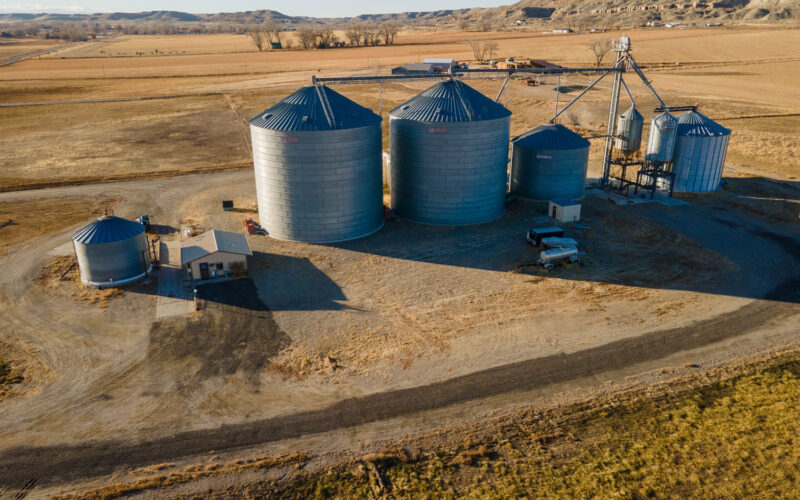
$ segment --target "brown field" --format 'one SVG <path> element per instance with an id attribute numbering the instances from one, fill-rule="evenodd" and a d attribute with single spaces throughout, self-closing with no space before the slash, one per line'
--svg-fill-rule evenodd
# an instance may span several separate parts
<path id="1" fill-rule="evenodd" d="M 391 47 L 256 52 L 244 36 L 127 36 L 69 47 L 56 54 L 0 67 L 0 102 L 21 105 L 0 107 L 0 208 L 0 360 L 8 376 L 24 376 L 30 396 L 7 392 L 0 427 L 0 483 L 30 474 L 40 496 L 88 491 L 102 497 L 168 487 L 176 497 L 288 476 L 288 487 L 318 495 L 364 496 L 361 468 L 336 468 L 340 454 L 315 463 L 332 480 L 286 473 L 330 451 L 380 449 L 375 443 L 511 407 L 570 403 L 634 386 L 647 388 L 672 377 L 796 341 L 798 209 L 797 180 L 800 176 L 799 29 L 634 30 L 634 54 L 654 84 L 669 104 L 699 104 L 701 111 L 732 129 L 724 189 L 711 195 L 681 196 L 692 204 L 669 208 L 656 204 L 621 207 L 593 195 L 583 201 L 585 225 L 568 228 L 586 252 L 585 266 L 567 265 L 551 276 L 534 265 L 536 256 L 521 236 L 546 210 L 539 204 L 513 200 L 502 219 L 466 230 L 424 226 L 394 218 L 372 237 L 336 245 L 305 245 L 251 235 L 251 278 L 221 285 L 217 299 L 199 297 L 200 312 L 154 320 L 163 298 L 159 274 L 119 296 L 75 295 L 74 284 L 60 282 L 71 231 L 113 203 L 119 216 L 149 213 L 166 241 L 185 220 L 202 227 L 242 231 L 242 219 L 256 215 L 247 120 L 310 80 L 311 76 L 386 74 L 391 66 L 435 56 L 471 59 L 470 37 L 498 41 L 498 56 L 532 57 L 575 66 L 591 64 L 587 41 L 599 35 L 554 36 L 533 32 L 464 33 L 455 31 L 408 31 Z M 594 80 L 592 75 L 543 76 L 536 87 L 514 79 L 502 100 L 512 111 L 512 137 L 548 120 L 555 111 Z M 591 138 L 590 174 L 598 174 L 611 82 L 603 81 L 559 120 Z M 481 496 L 481 489 L 465 488 L 461 468 L 505 466 L 505 430 L 485 447 L 444 443 L 452 492 Z M 377 85 L 336 86 L 336 90 L 384 115 L 384 146 L 388 148 L 388 111 L 429 86 L 431 82 L 383 83 L 380 103 Z M 399 484 L 437 466 L 435 450 L 400 472 L 372 456 L 399 495 L 422 496 L 436 487 L 403 490 Z M 630 74 L 625 77 L 642 112 L 649 116 L 657 100 Z M 638 444 L 652 418 L 670 418 L 647 408 L 628 422 L 644 424 L 626 442 Z M 503 83 L 498 79 L 470 79 L 469 84 L 493 99 Z M 547 444 L 534 422 L 526 419 L 523 441 Z M 520 492 L 497 483 L 484 496 L 513 496 Z M 598 427 L 567 427 L 588 442 Z M 577 446 L 570 436 L 558 435 L 553 446 Z M 519 463 L 518 473 L 527 477 L 537 464 Z M 224 199 L 234 199 L 238 211 L 220 211 Z M 282 492 L 273 484 L 251 494 Z M 546 461 L 542 462 L 579 467 L 575 461 Z M 3 48 L 28 53 L 28 44 Z M 352 473 L 360 477 L 350 490 L 347 476 Z M 784 394 L 795 397 L 794 381 Z M 24 474 L 11 466 L 26 463 Z"/>
<path id="2" fill-rule="evenodd" d="M 325 76 L 382 73 L 394 65 L 434 56 L 468 59 L 472 57 L 467 41 L 479 34 L 454 31 L 411 31 L 402 33 L 396 46 L 302 51 L 295 50 L 255 52 L 244 35 L 170 36 L 125 36 L 68 48 L 51 57 L 23 61 L 0 69 L 0 99 L 12 103 L 136 97 L 178 97 L 165 100 L 0 108 L 0 146 L 9 153 L 0 158 L 0 184 L 10 187 L 39 182 L 43 179 L 118 178 L 152 172 L 194 171 L 206 168 L 223 168 L 249 162 L 247 119 L 310 79 L 311 74 Z M 762 171 L 788 180 L 797 177 L 799 140 L 793 132 L 797 117 L 768 117 L 799 112 L 796 48 L 800 42 L 800 30 L 777 29 L 695 30 L 640 30 L 632 33 L 635 55 L 641 64 L 682 62 L 680 66 L 652 70 L 647 73 L 665 99 L 675 104 L 699 103 L 705 112 L 735 130 L 729 152 L 729 174 Z M 597 35 L 548 35 L 532 32 L 479 33 L 481 38 L 498 41 L 498 55 L 539 58 L 570 65 L 589 65 L 590 59 L 586 41 L 599 36 L 610 38 L 620 33 Z M 513 110 L 512 134 L 519 134 L 549 118 L 554 110 L 554 77 L 544 77 L 542 87 L 532 88 L 517 80 L 510 87 L 508 105 Z M 564 122 L 599 136 L 605 121 L 608 85 L 605 81 L 564 116 Z M 423 83 L 400 83 L 384 85 L 383 113 L 427 86 Z M 341 92 L 378 111 L 376 85 L 337 87 Z M 562 103 L 592 81 L 592 76 L 563 77 L 560 84 L 575 89 L 561 96 Z M 85 57 L 91 55 L 109 55 L 108 51 L 145 52 L 156 50 L 177 55 L 130 57 Z M 656 103 L 647 90 L 629 75 L 632 91 L 643 106 Z M 495 96 L 501 81 L 476 80 L 473 84 L 488 95 Z M 599 158 L 598 140 L 592 157 Z M 766 149 L 770 155 L 753 155 Z M 49 148 L 38 147 L 45 140 Z"/>
<path id="3" fill-rule="evenodd" d="M 0 41 L 0 62 L 12 57 L 40 50 L 49 48 L 63 44 L 63 42 L 52 40 L 47 40 L 32 39 L 26 40 Z"/>

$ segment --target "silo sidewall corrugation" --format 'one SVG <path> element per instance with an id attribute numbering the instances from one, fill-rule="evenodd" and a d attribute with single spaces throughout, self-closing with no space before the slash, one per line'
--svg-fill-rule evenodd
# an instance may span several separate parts
<path id="1" fill-rule="evenodd" d="M 468 225 L 484 223 L 501 217 L 505 212 L 510 117 L 483 121 L 430 123 L 404 119 L 392 118 L 390 123 L 391 153 L 390 187 L 392 208 L 399 216 L 415 222 L 436 225 Z"/>
<path id="2" fill-rule="evenodd" d="M 676 137 L 672 171 L 674 175 L 673 190 L 679 192 L 710 192 L 719 189 L 724 165 L 729 135 L 715 136 L 684 135 Z"/>
<path id="3" fill-rule="evenodd" d="M 150 258 L 147 240 L 145 233 L 141 233 L 133 238 L 108 243 L 86 244 L 73 241 L 82 283 L 93 286 L 105 286 L 120 285 L 142 279 L 150 269 Z"/>
<path id="4" fill-rule="evenodd" d="M 511 191 L 521 197 L 526 199 L 542 201 L 561 199 L 582 199 L 585 193 L 585 182 L 588 165 L 589 147 L 564 150 L 550 150 L 525 147 L 516 143 L 513 148 L 511 186 Z"/>
<path id="5" fill-rule="evenodd" d="M 349 240 L 369 235 L 383 226 L 382 153 L 380 124 L 351 129 L 310 131 L 277 131 L 251 126 L 251 134 L 260 222 L 271 237 L 284 240 L 323 243 Z"/>

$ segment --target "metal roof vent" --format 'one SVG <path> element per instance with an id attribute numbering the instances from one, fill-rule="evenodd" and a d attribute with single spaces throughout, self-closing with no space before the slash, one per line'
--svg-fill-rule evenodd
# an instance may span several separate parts
<path id="1" fill-rule="evenodd" d="M 404 110 L 408 110 L 410 107 L 409 105 L 405 105 L 400 109 Z"/>
<path id="2" fill-rule="evenodd" d="M 264 114 L 262 118 L 265 120 L 267 120 L 273 116 L 272 113 L 266 113 L 268 114 Z"/>
<path id="3" fill-rule="evenodd" d="M 303 116 L 302 119 L 302 123 L 306 124 L 307 123 L 309 122 L 309 117 L 307 116 Z"/>

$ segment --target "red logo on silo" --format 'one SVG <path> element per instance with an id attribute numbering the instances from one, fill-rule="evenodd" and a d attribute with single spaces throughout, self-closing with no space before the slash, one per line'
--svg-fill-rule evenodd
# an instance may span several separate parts
<path id="1" fill-rule="evenodd" d="M 282 142 L 287 143 L 296 143 L 300 142 L 298 138 L 296 138 L 282 137 Z"/>
<path id="2" fill-rule="evenodd" d="M 448 129 L 444 128 L 429 128 L 429 133 L 446 133 Z"/>

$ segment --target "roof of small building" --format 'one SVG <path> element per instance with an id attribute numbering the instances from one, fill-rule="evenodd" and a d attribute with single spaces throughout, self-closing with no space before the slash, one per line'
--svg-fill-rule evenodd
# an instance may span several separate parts
<path id="1" fill-rule="evenodd" d="M 438 64 L 453 64 L 457 62 L 453 59 L 449 58 L 427 58 L 423 60 L 423 63 Z"/>
<path id="2" fill-rule="evenodd" d="M 421 64 L 413 63 L 405 64 L 398 67 L 394 68 L 395 70 L 402 69 L 408 71 L 419 71 L 432 72 L 433 65 L 429 63 L 419 63 Z"/>
<path id="3" fill-rule="evenodd" d="M 508 109 L 465 84 L 459 80 L 446 80 L 431 87 L 389 112 L 392 118 L 412 120 L 426 122 L 464 122 L 497 119 L 507 117 L 512 114 Z"/>
<path id="4" fill-rule="evenodd" d="M 111 215 L 101 217 L 75 232 L 72 237 L 74 241 L 84 244 L 100 244 L 121 241 L 137 236 L 145 231 L 144 226 L 139 223 Z"/>
<path id="5" fill-rule="evenodd" d="M 216 252 L 221 252 L 245 255 L 253 255 L 246 238 L 243 234 L 216 230 L 211 230 L 200 235 L 183 241 L 181 244 L 181 261 L 183 265 Z"/>
<path id="6" fill-rule="evenodd" d="M 311 131 L 358 128 L 379 123 L 383 119 L 369 109 L 362 106 L 324 85 L 309 85 L 301 88 L 250 120 L 250 125 L 266 129 L 284 131 Z M 325 113 L 321 95 L 329 102 L 334 124 L 329 123 Z"/>

